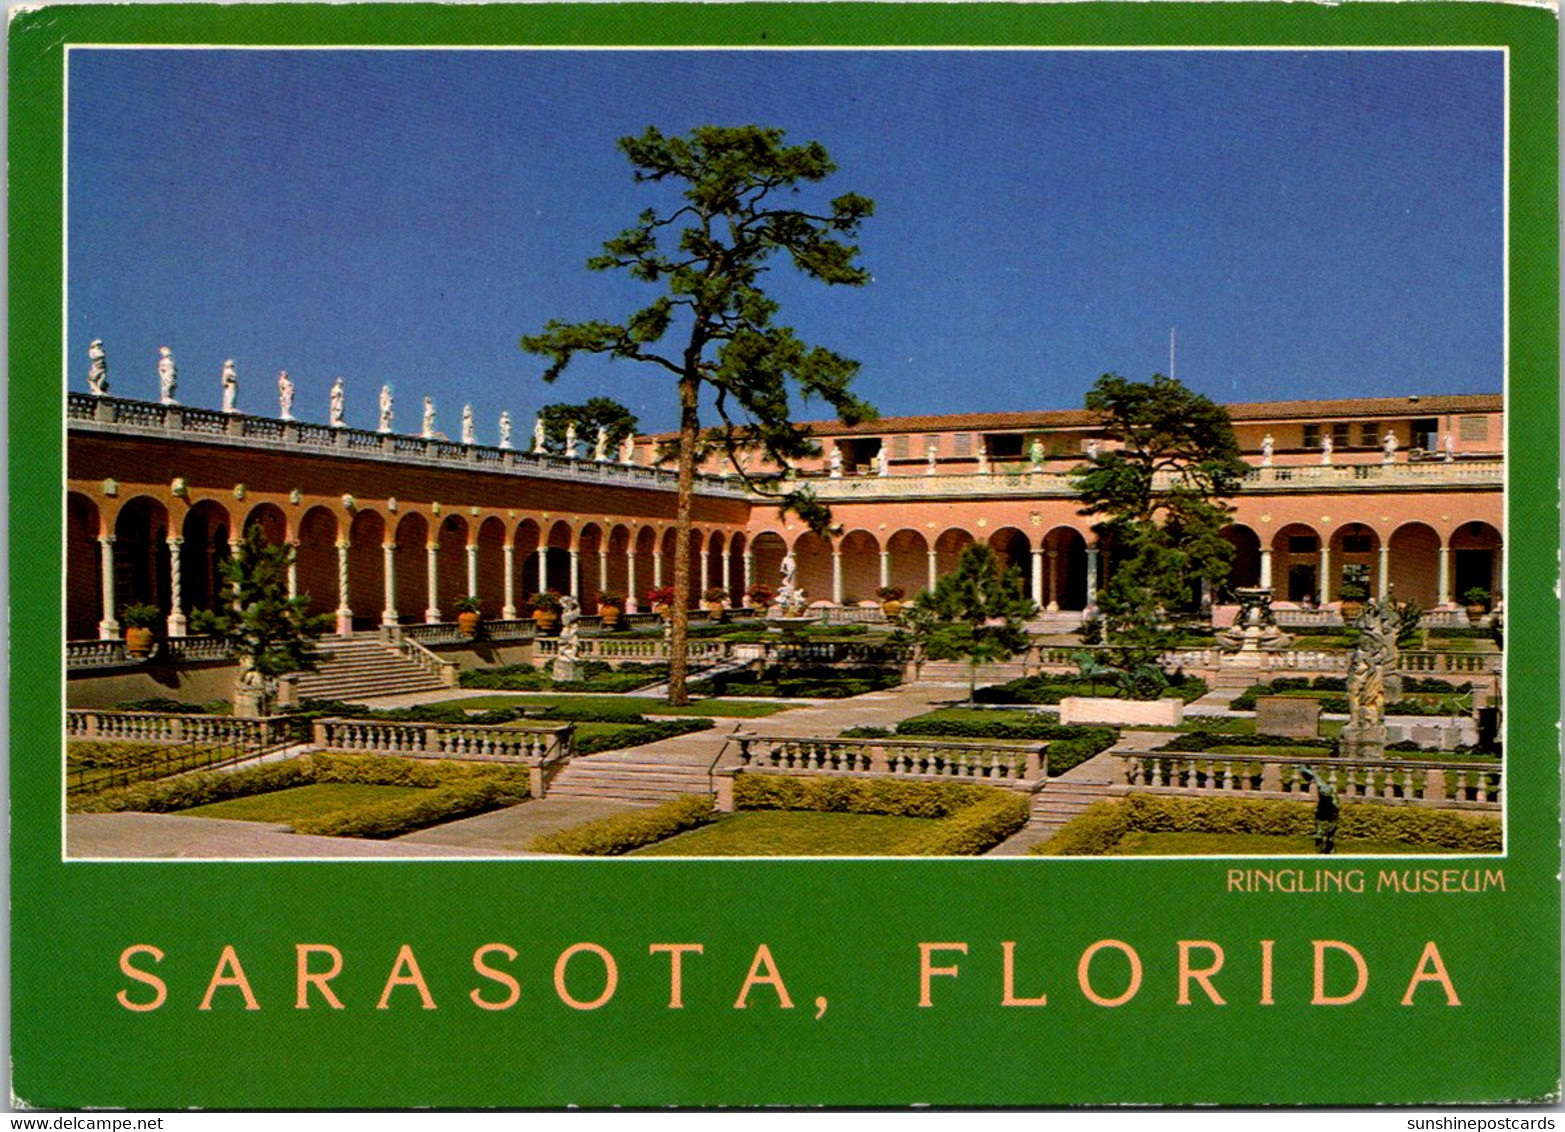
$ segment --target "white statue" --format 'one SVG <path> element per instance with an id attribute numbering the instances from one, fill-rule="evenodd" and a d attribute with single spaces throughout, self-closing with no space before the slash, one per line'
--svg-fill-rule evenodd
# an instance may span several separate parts
<path id="1" fill-rule="evenodd" d="M 829 458 L 829 478 L 838 479 L 842 478 L 843 472 L 843 457 L 840 449 L 834 447 Z"/>
<path id="2" fill-rule="evenodd" d="M 422 430 L 421 434 L 424 439 L 433 439 L 435 435 L 435 408 L 431 396 L 425 396 L 423 400 L 424 407 L 423 412 Z"/>
<path id="3" fill-rule="evenodd" d="M 877 472 L 878 476 L 884 477 L 889 475 L 889 455 L 886 447 L 883 444 L 876 456 Z"/>
<path id="4" fill-rule="evenodd" d="M 982 475 L 987 475 L 990 470 L 986 445 L 981 437 L 978 442 L 976 455 L 977 457 L 978 473 Z"/>
<path id="5" fill-rule="evenodd" d="M 335 380 L 330 390 L 329 399 L 329 427 L 340 428 L 345 426 L 345 399 L 344 380 L 340 375 Z M 385 414 L 389 399 L 389 389 L 383 387 L 381 402 L 382 406 L 383 422 L 385 421 Z M 389 431 L 389 427 L 383 427 L 381 431 Z"/>
<path id="6" fill-rule="evenodd" d="M 390 384 L 383 384 L 378 401 L 378 433 L 387 434 L 393 432 L 394 412 L 394 400 Z"/>
<path id="7" fill-rule="evenodd" d="M 1093 437 L 1088 439 L 1085 450 L 1088 461 L 1095 461 L 1099 456 L 1101 449 L 1101 442 L 1099 438 Z"/>
<path id="8" fill-rule="evenodd" d="M 231 358 L 224 362 L 221 375 L 222 391 L 222 412 L 232 414 L 238 412 L 237 405 L 238 380 L 235 363 Z"/>
<path id="9" fill-rule="evenodd" d="M 776 602 L 783 616 L 790 617 L 804 616 L 807 608 L 807 599 L 804 591 L 795 585 L 796 569 L 796 560 L 791 547 L 785 555 L 781 563 L 781 582 L 776 598 Z"/>
<path id="10" fill-rule="evenodd" d="M 170 348 L 162 345 L 159 349 L 159 359 L 157 367 L 160 381 L 160 400 L 163 405 L 176 405 L 177 373 L 176 363 Z"/>
<path id="11" fill-rule="evenodd" d="M 781 562 L 781 588 L 787 590 L 792 589 L 795 581 L 797 564 L 793 550 L 789 548 Z"/>
<path id="12" fill-rule="evenodd" d="M 564 455 L 569 459 L 577 459 L 577 433 L 575 421 L 567 423 Z"/>
<path id="13" fill-rule="evenodd" d="M 573 662 L 578 660 L 578 623 L 581 617 L 579 602 L 574 596 L 566 595 L 561 600 L 560 632 L 557 647 L 556 656 L 559 661 Z"/>
<path id="14" fill-rule="evenodd" d="M 109 390 L 106 357 L 102 341 L 94 339 L 89 346 L 88 353 L 90 364 L 87 380 L 91 394 L 98 396 L 108 395 Z"/>
<path id="15" fill-rule="evenodd" d="M 1323 465 L 1331 465 L 1334 446 L 1332 437 L 1329 433 L 1322 436 L 1321 455 L 1320 463 Z"/>
<path id="16" fill-rule="evenodd" d="M 1261 446 L 1262 458 L 1262 467 L 1271 467 L 1273 463 L 1273 454 L 1275 442 L 1273 436 L 1268 432 L 1263 438 Z"/>
<path id="17" fill-rule="evenodd" d="M 633 436 L 628 435 L 622 440 L 620 451 L 620 462 L 625 465 L 631 465 L 634 461 L 634 440 Z"/>
<path id="18" fill-rule="evenodd" d="M 1029 458 L 1032 471 L 1039 471 L 1045 458 L 1045 448 L 1040 438 L 1035 437 L 1029 446 Z"/>
<path id="19" fill-rule="evenodd" d="M 1445 462 L 1450 462 L 1454 461 L 1455 443 L 1454 434 L 1448 430 L 1444 435 L 1443 450 L 1443 458 Z"/>
<path id="20" fill-rule="evenodd" d="M 594 460 L 601 463 L 607 460 L 608 433 L 606 428 L 599 427 L 597 431 L 594 453 Z"/>
<path id="21" fill-rule="evenodd" d="M 295 391 L 295 385 L 286 370 L 279 372 L 277 382 L 280 410 L 280 418 L 285 421 L 293 419 L 292 408 Z"/>
<path id="22" fill-rule="evenodd" d="M 534 437 L 532 452 L 537 455 L 546 452 L 545 437 L 546 433 L 544 421 L 541 416 L 536 419 L 533 433 Z"/>
<path id="23" fill-rule="evenodd" d="M 462 444 L 467 445 L 476 444 L 474 416 L 471 404 L 466 404 L 463 409 L 462 418 Z"/>
<path id="24" fill-rule="evenodd" d="M 1398 446 L 1397 438 L 1393 430 L 1389 429 L 1383 439 L 1382 445 L 1383 451 L 1383 463 L 1389 464 L 1394 462 Z"/>
<path id="25" fill-rule="evenodd" d="M 499 434 L 500 438 L 499 445 L 500 449 L 508 449 L 512 447 L 511 441 L 512 425 L 509 411 L 502 411 L 499 420 Z"/>
<path id="26" fill-rule="evenodd" d="M 934 437 L 930 437 L 926 446 L 926 456 L 927 460 L 926 475 L 935 475 L 937 470 L 938 440 Z"/>

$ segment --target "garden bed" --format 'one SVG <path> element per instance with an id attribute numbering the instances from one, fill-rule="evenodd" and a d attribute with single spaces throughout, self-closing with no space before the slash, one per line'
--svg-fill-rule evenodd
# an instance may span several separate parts
<path id="1" fill-rule="evenodd" d="M 465 688 L 524 691 L 557 691 L 611 693 L 631 691 L 666 681 L 668 674 L 667 664 L 625 662 L 614 668 L 601 661 L 579 662 L 583 678 L 575 681 L 555 681 L 547 668 L 537 668 L 530 664 L 494 666 L 465 670 L 459 674 L 459 685 Z"/>
<path id="2" fill-rule="evenodd" d="M 634 851 L 631 855 L 665 857 L 792 857 L 889 855 L 898 844 L 938 823 L 934 820 L 887 815 L 801 811 L 748 811 L 725 817 L 709 825 Z"/>
<path id="3" fill-rule="evenodd" d="M 704 683 L 704 689 L 717 696 L 836 699 L 845 698 L 896 687 L 902 683 L 900 671 L 881 668 L 852 668 L 773 666 L 760 673 L 743 672 L 719 675 Z"/>
<path id="4" fill-rule="evenodd" d="M 601 711 L 626 711 L 655 716 L 749 718 L 763 717 L 789 710 L 792 705 L 731 699 L 698 699 L 679 707 L 672 706 L 660 699 L 642 696 L 538 695 L 494 695 L 442 701 L 437 706 L 453 706 L 463 710 L 499 710 L 512 709 L 531 714 L 561 705 Z"/>

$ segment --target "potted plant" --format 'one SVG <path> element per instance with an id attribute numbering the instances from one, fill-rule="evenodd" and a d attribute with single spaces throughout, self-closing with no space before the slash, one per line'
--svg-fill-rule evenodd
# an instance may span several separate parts
<path id="1" fill-rule="evenodd" d="M 477 595 L 466 595 L 456 599 L 454 606 L 457 612 L 456 619 L 459 631 L 464 636 L 471 638 L 478 636 L 481 619 L 481 602 Z"/>
<path id="2" fill-rule="evenodd" d="M 1367 585 L 1356 581 L 1346 581 L 1341 586 L 1339 594 L 1339 615 L 1344 623 L 1353 624 L 1363 612 L 1363 603 L 1368 595 Z"/>
<path id="3" fill-rule="evenodd" d="M 710 616 L 714 619 L 720 618 L 724 613 L 727 603 L 727 590 L 721 586 L 710 586 L 703 593 L 703 601 Z"/>
<path id="4" fill-rule="evenodd" d="M 625 595 L 612 591 L 601 591 L 598 596 L 598 612 L 601 619 L 601 625 L 604 630 L 611 631 L 617 628 L 624 609 Z"/>
<path id="5" fill-rule="evenodd" d="M 1477 623 L 1488 611 L 1492 595 L 1488 589 L 1480 586 L 1474 586 L 1464 592 L 1463 599 L 1470 621 Z"/>
<path id="6" fill-rule="evenodd" d="M 905 591 L 902 587 L 893 585 L 879 587 L 876 591 L 876 596 L 881 602 L 881 608 L 887 619 L 894 619 L 900 614 L 902 607 L 902 600 L 905 595 Z"/>
<path id="7" fill-rule="evenodd" d="M 154 644 L 154 627 L 163 617 L 158 607 L 148 604 L 132 604 L 121 608 L 119 619 L 125 631 L 126 652 L 133 658 L 144 659 L 151 655 Z"/>
<path id="8" fill-rule="evenodd" d="M 532 599 L 533 612 L 532 617 L 538 631 L 543 634 L 550 635 L 557 631 L 563 605 L 561 597 L 557 592 L 550 590 L 535 594 Z"/>
<path id="9" fill-rule="evenodd" d="M 770 608 L 776 597 L 776 591 L 771 587 L 757 582 L 748 588 L 745 595 L 749 605 L 763 612 Z"/>
<path id="10" fill-rule="evenodd" d="M 675 596 L 675 590 L 672 586 L 652 587 L 647 593 L 647 603 L 659 617 L 667 618 L 671 609 Z"/>

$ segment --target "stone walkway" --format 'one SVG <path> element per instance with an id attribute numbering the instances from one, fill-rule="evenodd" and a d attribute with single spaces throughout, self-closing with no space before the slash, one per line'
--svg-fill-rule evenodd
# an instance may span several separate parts
<path id="1" fill-rule="evenodd" d="M 67 814 L 67 856 L 72 859 L 275 859 L 306 858 L 310 860 L 430 857 L 472 857 L 486 855 L 482 848 L 435 845 L 404 845 L 394 841 L 377 841 L 292 834 L 287 825 L 258 822 L 146 813 Z"/>
<path id="2" fill-rule="evenodd" d="M 635 811 L 641 807 L 584 798 L 546 798 L 425 829 L 394 840 L 391 844 L 415 852 L 419 846 L 438 847 L 507 856 L 536 856 L 524 850 L 535 838 L 622 813 Z"/>

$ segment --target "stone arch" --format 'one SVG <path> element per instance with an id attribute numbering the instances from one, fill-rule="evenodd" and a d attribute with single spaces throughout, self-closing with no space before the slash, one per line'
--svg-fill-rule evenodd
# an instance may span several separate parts
<path id="1" fill-rule="evenodd" d="M 245 517 L 241 529 L 247 533 L 254 526 L 260 527 L 267 542 L 277 545 L 283 544 L 289 540 L 289 532 L 287 519 L 281 508 L 271 502 L 263 502 L 254 506 Z"/>
<path id="2" fill-rule="evenodd" d="M 183 541 L 181 552 L 182 605 L 186 609 L 216 610 L 222 602 L 222 592 L 225 587 L 222 575 L 223 566 L 230 557 L 230 534 L 232 530 L 232 520 L 227 508 L 213 500 L 202 500 L 190 508 L 181 526 Z"/>
<path id="3" fill-rule="evenodd" d="M 634 556 L 635 592 L 629 596 L 635 603 L 634 610 L 650 610 L 649 594 L 656 584 L 657 564 L 661 559 L 659 552 L 661 541 L 658 530 L 651 526 L 641 526 L 636 532 L 634 538 Z"/>
<path id="4" fill-rule="evenodd" d="M 796 584 L 804 590 L 807 601 L 812 604 L 821 601 L 830 600 L 832 596 L 832 573 L 831 550 L 827 540 L 811 531 L 806 530 L 798 535 L 793 542 L 793 551 L 796 563 Z"/>
<path id="5" fill-rule="evenodd" d="M 755 534 L 751 540 L 752 566 L 752 584 L 763 585 L 775 592 L 779 586 L 782 561 L 787 552 L 787 545 L 781 534 L 774 531 L 763 531 Z"/>
<path id="6" fill-rule="evenodd" d="M 575 533 L 570 523 L 564 520 L 557 520 L 550 527 L 546 535 L 545 566 L 541 590 L 551 590 L 561 595 L 575 593 L 572 576 L 572 560 L 571 551 L 575 544 Z"/>
<path id="7" fill-rule="evenodd" d="M 844 535 L 838 542 L 842 574 L 842 601 L 846 606 L 875 599 L 876 590 L 880 587 L 880 544 L 875 535 L 868 530 L 856 529 Z"/>
<path id="8" fill-rule="evenodd" d="M 634 537 L 631 529 L 624 524 L 614 524 L 609 531 L 605 546 L 607 553 L 607 580 L 606 591 L 624 596 L 629 601 L 639 596 L 632 592 L 634 588 L 630 583 L 631 559 L 634 553 Z"/>
<path id="9" fill-rule="evenodd" d="M 1214 599 L 1221 603 L 1230 604 L 1237 600 L 1235 592 L 1238 588 L 1253 588 L 1261 585 L 1261 543 L 1259 535 L 1251 528 L 1243 524 L 1234 523 L 1225 527 L 1218 533 L 1234 549 L 1224 591 Z"/>
<path id="10" fill-rule="evenodd" d="M 948 528 L 937 537 L 934 548 L 936 557 L 936 580 L 954 571 L 958 560 L 963 550 L 976 543 L 971 533 L 961 528 Z"/>
<path id="11" fill-rule="evenodd" d="M 477 574 L 477 591 L 482 603 L 481 613 L 484 618 L 497 619 L 501 617 L 505 598 L 505 548 L 507 537 L 505 521 L 493 515 L 483 519 L 479 525 L 475 541 L 478 555 Z"/>
<path id="12" fill-rule="evenodd" d="M 1342 600 L 1342 586 L 1350 581 L 1363 585 L 1365 598 L 1376 598 L 1380 589 L 1380 534 L 1369 525 L 1355 520 L 1340 524 L 1332 531 L 1327 545 L 1330 551 L 1330 576 L 1328 580 L 1333 600 Z"/>
<path id="13" fill-rule="evenodd" d="M 577 532 L 576 542 L 578 557 L 578 596 L 583 613 L 596 613 L 598 606 L 598 596 L 605 587 L 605 578 L 609 564 L 605 552 L 606 548 L 601 525 L 590 522 L 583 525 Z"/>
<path id="14" fill-rule="evenodd" d="M 1017 528 L 1008 526 L 999 528 L 988 535 L 987 543 L 1003 570 L 1015 569 L 1021 579 L 1024 595 L 1042 606 L 1044 601 L 1039 592 L 1034 590 L 1032 573 L 1031 542 L 1025 533 Z M 1043 583 L 1047 587 L 1047 578 Z"/>
<path id="15" fill-rule="evenodd" d="M 311 614 L 325 614 L 337 609 L 339 594 L 337 543 L 339 536 L 339 520 L 333 511 L 323 506 L 313 506 L 303 515 L 298 523 L 295 553 L 295 571 L 298 593 L 310 597 L 308 609 Z M 380 581 L 383 570 L 381 546 L 384 540 L 384 522 L 376 511 L 356 511 L 349 526 L 349 600 L 352 608 L 366 615 L 381 607 Z"/>
<path id="16" fill-rule="evenodd" d="M 440 522 L 435 540 L 438 545 L 436 556 L 437 563 L 434 607 L 438 612 L 438 621 L 454 621 L 456 616 L 455 601 L 469 593 L 467 554 L 470 525 L 462 515 L 447 514 Z"/>
<path id="17" fill-rule="evenodd" d="M 888 584 L 902 588 L 906 597 L 912 598 L 929 587 L 929 544 L 923 534 L 915 529 L 905 528 L 893 532 L 886 542 Z"/>
<path id="18" fill-rule="evenodd" d="M 1039 545 L 1045 552 L 1039 564 L 1040 596 L 1034 596 L 1041 609 L 1077 611 L 1084 610 L 1087 604 L 1087 571 L 1086 538 L 1075 526 L 1061 525 L 1048 530 Z"/>
<path id="19" fill-rule="evenodd" d="M 65 616 L 65 632 L 67 640 L 87 640 L 99 637 L 99 623 L 102 616 L 102 544 L 98 541 L 103 532 L 103 517 L 95 501 L 82 493 L 68 492 L 66 501 L 65 564 L 66 607 Z"/>
<path id="20" fill-rule="evenodd" d="M 397 523 L 395 541 L 395 585 L 399 623 L 417 623 L 427 619 L 427 612 L 432 596 L 428 591 L 427 562 L 427 545 L 430 540 L 429 522 L 420 512 L 409 512 Z"/>
<path id="21" fill-rule="evenodd" d="M 1442 540 L 1437 531 L 1425 522 L 1411 521 L 1402 524 L 1393 530 L 1388 541 L 1390 565 L 1388 571 L 1389 581 L 1396 598 L 1411 603 L 1421 609 L 1432 609 L 1439 605 L 1439 563 Z"/>
<path id="22" fill-rule="evenodd" d="M 707 589 L 723 586 L 724 567 L 727 560 L 725 553 L 727 541 L 725 532 L 719 530 L 708 533 L 704 548 L 704 558 Z M 724 604 L 728 604 L 727 588 L 725 587 Z M 704 592 L 701 597 L 705 600 Z"/>
<path id="23" fill-rule="evenodd" d="M 518 524 L 513 535 L 518 606 L 529 606 L 534 595 L 544 588 L 540 583 L 538 549 L 541 543 L 542 533 L 540 525 L 529 517 Z"/>
<path id="24" fill-rule="evenodd" d="M 1282 602 L 1314 604 L 1321 600 L 1320 549 L 1322 539 L 1314 527 L 1304 523 L 1289 523 L 1280 528 L 1272 538 L 1272 576 L 1275 599 Z"/>
<path id="25" fill-rule="evenodd" d="M 729 585 L 729 605 L 736 607 L 743 607 L 746 590 L 744 565 L 748 544 L 746 536 L 743 532 L 735 532 L 729 537 L 727 554 Z"/>
<path id="26" fill-rule="evenodd" d="M 1503 598 L 1503 537 L 1496 527 L 1480 519 L 1461 524 L 1453 531 L 1450 540 L 1450 600 L 1465 606 L 1467 593 L 1474 588 L 1485 590 L 1496 600 Z"/>

